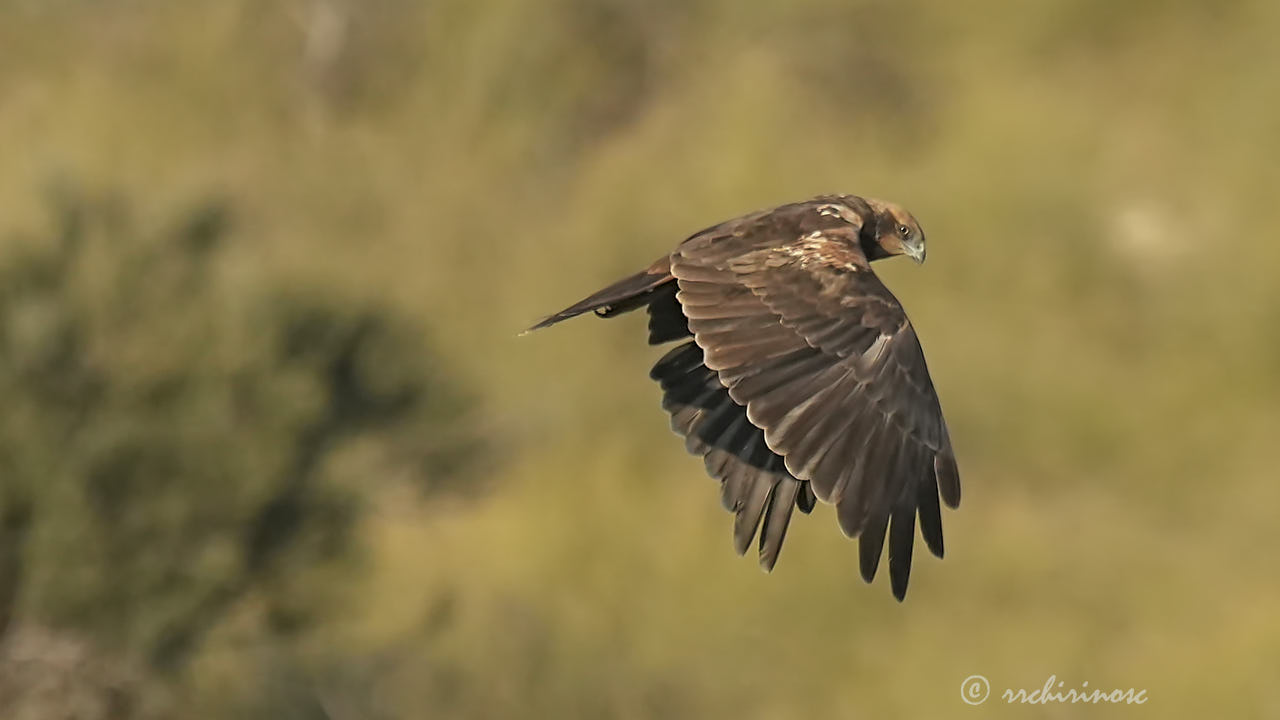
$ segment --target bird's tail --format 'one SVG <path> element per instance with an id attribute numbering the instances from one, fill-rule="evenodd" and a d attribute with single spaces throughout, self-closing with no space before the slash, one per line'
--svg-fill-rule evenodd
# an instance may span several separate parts
<path id="1" fill-rule="evenodd" d="M 652 294 L 659 287 L 674 280 L 670 272 L 670 257 L 664 257 L 643 271 L 619 281 L 558 312 L 543 319 L 522 333 L 527 333 L 591 311 L 602 317 L 609 317 L 648 305 Z"/>

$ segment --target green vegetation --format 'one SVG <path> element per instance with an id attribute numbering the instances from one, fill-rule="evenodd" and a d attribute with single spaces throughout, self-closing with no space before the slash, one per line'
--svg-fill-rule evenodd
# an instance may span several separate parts
<path id="1" fill-rule="evenodd" d="M 995 688 L 1039 688 L 1052 673 L 1071 686 L 1146 688 L 1149 703 L 1112 712 L 1178 717 L 1271 717 L 1280 643 L 1274 439 L 1280 431 L 1280 243 L 1280 97 L 1280 6 L 1269 2 L 770 2 L 253 0 L 0 2 L 0 608 L 0 717 L 302 717 L 757 717 L 1076 716 L 1076 708 L 962 704 L 960 681 L 980 672 Z M 894 198 L 915 212 L 930 237 L 929 264 L 883 263 L 881 272 L 917 323 L 952 430 L 966 492 L 960 511 L 946 514 L 947 561 L 919 558 L 906 604 L 857 578 L 856 553 L 825 508 L 795 523 L 772 575 L 731 554 L 730 525 L 711 482 L 666 429 L 639 318 L 579 321 L 518 339 L 529 322 L 656 258 L 684 234 L 740 212 L 833 190 Z"/>

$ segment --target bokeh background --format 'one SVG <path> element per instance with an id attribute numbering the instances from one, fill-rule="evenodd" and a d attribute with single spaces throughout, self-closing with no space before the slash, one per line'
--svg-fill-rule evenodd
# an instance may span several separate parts
<path id="1" fill-rule="evenodd" d="M 1170 2 L 479 0 L 185 0 L 7 0 L 0 11 L 0 718 L 847 718 L 991 716 L 1280 717 L 1280 588 L 1277 461 L 1280 385 L 1280 5 L 1269 0 Z M 898 199 L 918 216 L 930 237 L 929 263 L 884 262 L 878 269 L 916 322 L 949 420 L 966 490 L 960 511 L 946 513 L 947 560 L 919 555 L 906 603 L 894 603 L 884 578 L 867 587 L 828 507 L 796 522 L 773 574 L 735 556 L 716 487 L 667 429 L 639 316 L 580 320 L 517 339 L 530 322 L 655 259 L 691 231 L 744 212 L 830 191 Z M 1039 688 L 1052 673 L 1071 686 L 1147 689 L 1144 707 L 964 705 L 959 683 L 975 673 L 1002 688 Z"/>

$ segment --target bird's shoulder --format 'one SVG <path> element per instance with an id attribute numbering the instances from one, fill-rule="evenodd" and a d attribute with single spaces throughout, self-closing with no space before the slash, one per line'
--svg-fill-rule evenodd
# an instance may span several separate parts
<path id="1" fill-rule="evenodd" d="M 685 239 L 673 252 L 673 256 L 701 264 L 724 266 L 732 265 L 737 272 L 752 272 L 797 265 L 803 268 L 828 268 L 846 271 L 864 271 L 870 267 L 859 245 L 859 235 L 870 218 L 870 209 L 856 196 L 820 196 L 810 200 L 783 205 L 737 217 L 702 230 Z"/>

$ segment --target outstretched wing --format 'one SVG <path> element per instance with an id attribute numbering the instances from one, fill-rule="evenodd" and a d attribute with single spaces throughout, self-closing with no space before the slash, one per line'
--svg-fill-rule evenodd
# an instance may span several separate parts
<path id="1" fill-rule="evenodd" d="M 734 402 L 745 407 L 750 423 L 763 430 L 768 449 L 783 457 L 789 476 L 809 482 L 818 499 L 835 505 L 842 531 L 859 539 L 861 573 L 868 583 L 874 576 L 888 531 L 891 587 L 899 599 L 906 595 L 917 515 L 926 544 L 935 555 L 943 555 L 939 495 L 952 508 L 960 502 L 959 478 L 950 441 L 919 342 L 900 304 L 872 272 L 858 245 L 858 224 L 832 215 L 818 224 L 762 220 L 731 233 L 710 233 L 691 237 L 672 254 L 671 272 L 680 288 L 677 297 L 707 368 L 715 371 Z"/>

